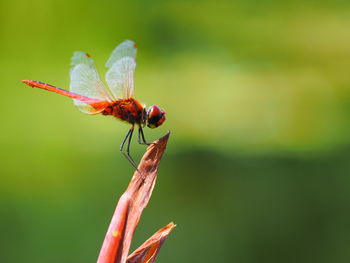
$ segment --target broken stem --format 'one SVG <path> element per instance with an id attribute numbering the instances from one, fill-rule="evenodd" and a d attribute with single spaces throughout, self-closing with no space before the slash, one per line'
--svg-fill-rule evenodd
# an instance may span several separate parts
<path id="1" fill-rule="evenodd" d="M 118 203 L 103 243 L 97 262 L 100 263 L 123 263 L 127 262 L 130 247 L 133 235 L 142 213 L 149 201 L 156 181 L 158 168 L 163 154 L 165 150 L 170 133 L 167 133 L 165 136 L 156 141 L 147 148 L 146 152 L 142 158 L 138 167 L 138 171 L 135 172 L 127 189 L 120 199 Z M 156 251 L 157 252 L 167 236 L 175 226 L 173 223 L 170 228 L 165 226 L 163 235 L 155 235 L 159 237 L 159 246 Z M 153 262 L 157 253 L 156 252 L 150 261 L 148 258 L 147 262 Z M 161 228 L 157 233 L 163 230 Z"/>

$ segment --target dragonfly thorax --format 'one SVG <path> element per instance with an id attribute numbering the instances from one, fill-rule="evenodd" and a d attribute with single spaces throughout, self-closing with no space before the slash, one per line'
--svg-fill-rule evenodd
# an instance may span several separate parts
<path id="1" fill-rule="evenodd" d="M 146 125 L 147 115 L 146 110 L 144 106 L 140 102 L 133 98 L 124 98 L 126 99 L 121 99 L 116 101 L 112 103 L 107 107 L 105 109 L 102 113 L 104 115 L 112 115 L 118 119 L 124 121 L 128 122 L 132 124 L 138 124 L 142 126 Z"/>

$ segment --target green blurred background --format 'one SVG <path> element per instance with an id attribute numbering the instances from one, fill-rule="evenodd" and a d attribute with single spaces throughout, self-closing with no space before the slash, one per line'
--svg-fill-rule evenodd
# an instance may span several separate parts
<path id="1" fill-rule="evenodd" d="M 158 229 L 173 220 L 178 224 L 160 252 L 158 262 L 294 262 L 350 262 L 350 144 L 350 1 L 311 1 L 240 0 L 230 1 L 65 1 L 50 0 L 0 1 L 1 60 L 1 106 L 0 257 L 0 262 L 95 262 L 118 197 L 124 191 L 132 174 L 132 166 L 120 155 L 118 147 L 129 126 L 108 117 L 83 115 L 75 108 L 70 99 L 37 89 L 32 89 L 19 82 L 22 78 L 38 80 L 68 89 L 69 85 L 68 73 L 71 54 L 78 50 L 89 52 L 94 58 L 101 75 L 105 74 L 104 64 L 116 45 L 126 39 L 133 39 L 138 45 L 135 97 L 148 105 L 157 104 L 167 111 L 167 121 L 158 129 L 145 131 L 148 140 L 156 139 L 171 129 L 172 134 L 163 160 L 154 194 L 141 219 L 133 244 L 134 249 Z M 134 158 L 141 158 L 144 148 L 134 143 L 132 147 Z"/>

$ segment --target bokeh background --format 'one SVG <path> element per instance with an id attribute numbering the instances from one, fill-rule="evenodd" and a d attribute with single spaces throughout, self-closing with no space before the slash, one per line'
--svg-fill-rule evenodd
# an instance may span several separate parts
<path id="1" fill-rule="evenodd" d="M 146 131 L 147 140 L 154 140 L 171 129 L 172 133 L 161 167 L 157 184 L 149 206 L 145 211 L 136 232 L 133 248 L 137 247 L 154 232 L 172 220 L 178 225 L 161 250 L 158 262 L 238 262 L 242 263 L 265 262 L 350 262 L 350 144 L 350 2 L 344 0 L 248 1 L 116 1 L 0 0 L 1 59 L 0 208 L 0 262 L 8 263 L 21 262 L 95 262 L 117 200 L 126 187 L 132 174 L 132 166 L 120 155 L 118 147 L 129 126 L 108 117 L 83 115 L 75 108 L 70 99 L 37 89 L 32 89 L 19 82 L 23 79 L 39 80 L 67 89 L 69 85 L 69 66 L 71 54 L 78 50 L 89 52 L 94 58 L 101 75 L 105 74 L 104 64 L 116 45 L 126 39 L 133 39 L 138 45 L 138 65 L 135 78 L 136 98 L 149 105 L 157 104 L 166 110 L 168 119 L 161 128 Z M 142 156 L 145 147 L 133 143 L 132 150 L 136 160 Z"/>

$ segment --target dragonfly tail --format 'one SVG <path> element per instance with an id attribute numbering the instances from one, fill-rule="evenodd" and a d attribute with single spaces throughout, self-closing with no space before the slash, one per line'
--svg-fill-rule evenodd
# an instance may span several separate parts
<path id="1" fill-rule="evenodd" d="M 102 101 L 100 100 L 91 98 L 76 94 L 60 88 L 55 87 L 49 84 L 37 81 L 31 80 L 23 80 L 21 81 L 29 86 L 34 87 L 35 87 L 50 91 L 75 99 L 86 103 L 91 105 L 92 104 L 98 103 Z"/>

